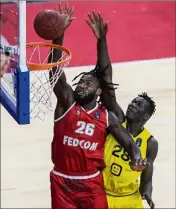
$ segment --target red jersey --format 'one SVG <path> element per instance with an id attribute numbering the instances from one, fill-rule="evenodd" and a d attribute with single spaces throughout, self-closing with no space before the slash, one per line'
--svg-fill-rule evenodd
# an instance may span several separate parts
<path id="1" fill-rule="evenodd" d="M 104 146 L 106 138 L 106 129 L 108 126 L 108 114 L 107 110 L 103 107 L 97 104 L 95 108 L 88 111 L 84 110 L 81 106 L 74 103 L 66 112 L 66 113 L 55 121 L 54 128 L 54 136 L 52 144 L 52 159 L 54 166 L 54 170 L 62 173 L 68 175 L 86 175 L 97 172 L 97 170 L 102 168 L 105 166 L 104 161 Z"/>

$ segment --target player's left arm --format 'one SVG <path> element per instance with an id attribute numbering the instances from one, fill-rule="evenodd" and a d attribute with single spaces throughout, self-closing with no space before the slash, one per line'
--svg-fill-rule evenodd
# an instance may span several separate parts
<path id="1" fill-rule="evenodd" d="M 104 23 L 102 16 L 101 17 L 100 13 L 97 13 L 94 11 L 93 10 L 91 15 L 89 12 L 88 17 L 88 19 L 85 19 L 85 20 L 92 30 L 94 34 L 97 39 L 97 53 L 98 57 L 97 64 L 99 65 L 100 69 L 98 70 L 103 71 L 104 71 L 105 75 L 111 80 L 112 80 L 112 67 L 108 51 L 108 49 L 106 37 L 108 30 L 108 22 L 106 22 Z"/>
<path id="2" fill-rule="evenodd" d="M 125 120 L 125 116 L 123 111 L 119 104 L 117 102 L 115 93 L 115 89 L 109 89 L 105 87 L 106 86 L 111 86 L 110 83 L 112 83 L 112 67 L 108 51 L 108 48 L 106 36 L 108 31 L 108 22 L 104 22 L 102 17 L 99 12 L 98 14 L 94 11 L 93 10 L 92 15 L 88 14 L 89 19 L 86 19 L 87 24 L 89 25 L 97 39 L 97 55 L 98 59 L 97 60 L 97 64 L 98 68 L 97 71 L 99 71 L 104 81 L 104 86 L 102 93 L 101 98 L 101 100 L 108 110 L 114 112 L 115 114 L 119 119 L 122 124 Z"/>
<path id="3" fill-rule="evenodd" d="M 146 156 L 150 165 L 145 168 L 146 169 L 142 171 L 140 183 L 140 192 L 143 199 L 147 199 L 146 200 L 151 208 L 154 208 L 154 204 L 152 200 L 152 192 L 153 188 L 152 184 L 153 170 L 153 165 L 157 155 L 158 151 L 158 143 L 156 139 L 152 136 L 148 141 L 147 146 L 147 151 Z"/>
<path id="4" fill-rule="evenodd" d="M 108 128 L 110 132 L 113 136 L 116 141 L 127 151 L 131 159 L 131 162 L 129 163 L 132 170 L 136 171 L 140 171 L 144 170 L 148 163 L 146 159 L 144 161 L 141 157 L 141 153 L 139 148 L 134 141 L 129 133 L 121 124 L 116 115 L 112 112 L 108 112 L 108 118 L 109 126 Z"/>

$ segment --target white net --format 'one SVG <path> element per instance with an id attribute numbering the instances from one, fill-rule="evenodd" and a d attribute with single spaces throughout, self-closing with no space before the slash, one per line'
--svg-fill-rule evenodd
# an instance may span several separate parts
<path id="1" fill-rule="evenodd" d="M 11 54 L 11 61 L 8 70 L 1 79 L 0 87 L 6 90 L 10 96 L 10 99 L 15 103 L 16 107 L 18 104 L 16 96 L 16 91 L 17 79 L 16 68 L 20 63 L 20 58 L 23 56 L 19 56 L 20 49 L 18 48 L 20 39 L 20 46 L 25 46 L 26 44 L 22 37 L 19 38 L 19 34 L 20 28 L 25 30 L 25 21 L 20 24 L 19 19 L 20 10 L 19 6 L 22 1 L 16 0 L 17 1 L 6 0 L 1 2 L 1 9 L 0 13 L 1 31 L 0 30 L 1 45 L 4 47 L 9 47 Z M 47 113 L 48 112 L 53 110 L 53 106 L 51 96 L 52 96 L 53 88 L 58 80 L 62 73 L 64 68 L 68 65 L 69 61 L 67 63 L 60 65 L 56 66 L 56 70 L 51 81 L 49 78 L 49 72 L 52 73 L 52 69 L 44 70 L 40 69 L 40 71 L 30 71 L 30 115 L 31 119 L 38 118 L 44 120 Z M 47 64 L 50 53 L 53 59 L 53 50 L 54 48 L 50 49 L 50 47 L 36 45 L 35 47 L 31 47 L 26 50 L 27 62 L 30 63 L 43 64 Z M 62 57 L 58 61 L 67 59 L 70 56 L 64 51 L 62 51 Z M 50 62 L 54 62 L 52 58 Z M 22 14 L 25 12 L 23 10 Z"/>
<path id="2" fill-rule="evenodd" d="M 30 71 L 30 115 L 31 119 L 38 118 L 41 120 L 44 120 L 46 115 L 48 111 L 53 111 L 53 106 L 51 98 L 53 91 L 53 89 L 60 76 L 61 76 L 64 69 L 69 63 L 69 61 L 64 64 L 58 64 L 54 70 L 54 73 L 52 69 L 44 70 L 41 69 L 40 71 L 34 70 L 36 71 Z M 51 48 L 51 50 L 48 48 L 50 50 L 49 53 L 43 50 L 44 48 L 38 45 L 36 45 L 32 50 L 30 49 L 31 54 L 27 52 L 27 63 L 47 64 L 49 56 L 51 56 L 51 64 L 53 61 L 53 55 L 54 47 Z M 67 59 L 70 56 L 64 51 L 62 51 L 62 55 L 60 59 L 56 62 Z M 51 73 L 51 80 L 49 74 L 49 73 Z"/>

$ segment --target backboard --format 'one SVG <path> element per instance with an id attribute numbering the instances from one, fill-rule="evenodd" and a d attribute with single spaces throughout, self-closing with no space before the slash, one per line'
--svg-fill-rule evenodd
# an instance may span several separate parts
<path id="1" fill-rule="evenodd" d="M 30 124 L 30 100 L 29 77 L 29 71 L 26 65 L 26 1 L 18 0 L 14 1 L 10 1 L 6 0 L 7 1 L 1 1 L 1 14 L 0 12 L 1 17 L 0 22 L 1 20 L 1 45 L 7 47 L 10 52 L 11 56 L 11 60 L 9 68 L 7 73 L 1 79 L 0 92 L 0 99 L 1 103 L 11 115 L 17 122 L 19 124 Z"/>

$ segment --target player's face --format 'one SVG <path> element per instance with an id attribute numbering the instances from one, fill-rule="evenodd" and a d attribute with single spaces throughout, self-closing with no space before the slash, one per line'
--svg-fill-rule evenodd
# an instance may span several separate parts
<path id="1" fill-rule="evenodd" d="M 99 96 L 101 92 L 100 88 L 98 88 L 98 84 L 96 78 L 95 78 L 91 75 L 86 75 L 82 76 L 77 85 L 75 91 L 75 98 L 77 103 L 83 105 L 83 104 L 87 104 L 95 99 Z"/>
<path id="2" fill-rule="evenodd" d="M 129 119 L 134 122 L 140 122 L 144 121 L 143 122 L 149 119 L 148 111 L 147 111 L 149 106 L 148 101 L 141 97 L 136 97 L 136 98 L 132 100 L 132 101 L 128 106 L 126 114 L 126 118 Z"/>

